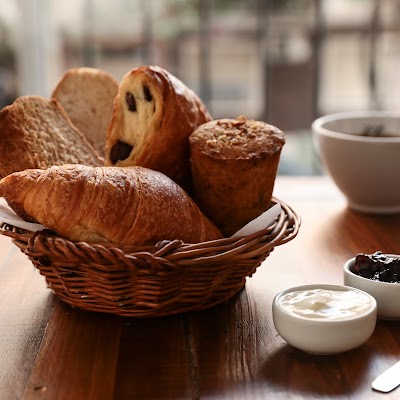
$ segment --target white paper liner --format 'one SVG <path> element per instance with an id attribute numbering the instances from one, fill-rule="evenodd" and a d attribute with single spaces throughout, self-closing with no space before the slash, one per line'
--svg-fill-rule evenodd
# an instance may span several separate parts
<path id="1" fill-rule="evenodd" d="M 251 221 L 238 231 L 231 236 L 233 237 L 242 236 L 246 236 L 254 233 L 266 228 L 274 221 L 276 217 L 280 215 L 281 211 L 281 207 L 279 202 L 272 207 L 253 220 Z"/>
<path id="2" fill-rule="evenodd" d="M 45 229 L 43 225 L 35 223 L 26 222 L 21 218 L 8 206 L 4 204 L 0 204 L 0 220 L 2 223 L 6 223 L 16 227 L 28 230 L 34 232 L 39 231 Z"/>

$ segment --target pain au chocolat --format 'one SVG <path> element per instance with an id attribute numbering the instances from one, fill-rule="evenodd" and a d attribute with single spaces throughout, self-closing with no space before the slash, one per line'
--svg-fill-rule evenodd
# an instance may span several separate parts
<path id="1" fill-rule="evenodd" d="M 198 127 L 190 137 L 192 182 L 194 199 L 202 210 L 221 230 L 225 236 L 230 236 L 270 207 L 271 199 L 281 151 L 285 141 L 284 133 L 277 128 L 264 122 L 240 117 L 236 119 L 223 119 L 211 121 Z"/>
<path id="2" fill-rule="evenodd" d="M 36 169 L 26 170 L 9 175 L 0 181 L 0 193 L 13 209 L 22 210 L 34 220 L 65 237 L 73 241 L 108 242 L 125 245 L 146 245 L 155 244 L 160 241 L 179 239 L 188 243 L 196 243 L 221 238 L 221 233 L 202 213 L 193 201 L 180 186 L 161 173 L 140 167 L 94 167 L 79 165 L 55 166 L 45 170 Z"/>
<path id="3" fill-rule="evenodd" d="M 136 165 L 145 167 L 162 172 L 187 190 L 190 186 L 189 137 L 196 127 L 207 121 L 211 120 L 211 116 L 198 96 L 182 82 L 164 69 L 154 66 L 142 66 L 132 70 L 125 75 L 119 86 L 118 93 L 115 99 L 112 118 L 107 134 L 106 153 L 105 165 L 122 167 Z"/>

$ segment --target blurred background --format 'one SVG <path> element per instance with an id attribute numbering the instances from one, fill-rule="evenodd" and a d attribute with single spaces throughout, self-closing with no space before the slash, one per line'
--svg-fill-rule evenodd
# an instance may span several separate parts
<path id="1" fill-rule="evenodd" d="M 215 118 L 244 116 L 266 121 L 286 131 L 287 140 L 281 159 L 279 174 L 311 175 L 324 173 L 312 145 L 310 126 L 315 117 L 333 112 L 368 109 L 400 110 L 400 0 L 33 0 L 1 0 L 0 5 L 0 107 L 10 104 L 16 97 L 27 94 L 48 96 L 65 69 L 78 66 L 89 66 L 106 70 L 119 80 L 132 68 L 146 64 L 159 65 L 178 77 L 198 93 Z"/>

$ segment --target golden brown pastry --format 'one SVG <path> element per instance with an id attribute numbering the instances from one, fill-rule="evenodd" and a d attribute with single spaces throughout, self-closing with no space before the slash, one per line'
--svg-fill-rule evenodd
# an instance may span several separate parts
<path id="1" fill-rule="evenodd" d="M 93 68 L 80 67 L 67 70 L 60 79 L 53 91 L 51 97 L 56 99 L 63 108 L 73 123 L 86 138 L 101 156 L 104 157 L 107 131 L 111 118 L 113 106 L 113 101 L 118 91 L 118 82 L 108 73 L 99 69 Z"/>
<path id="2" fill-rule="evenodd" d="M 211 117 L 203 103 L 195 93 L 174 76 L 161 68 L 153 66 L 143 66 L 134 69 L 125 75 L 119 86 L 118 93 L 115 99 L 112 120 L 107 134 L 106 155 L 105 165 L 112 166 L 125 166 L 138 165 L 162 172 L 179 184 L 187 189 L 190 181 L 189 146 L 188 138 L 195 128 L 205 122 L 210 121 Z"/>
<path id="3" fill-rule="evenodd" d="M 200 208 L 221 230 L 224 235 L 229 236 L 237 231 L 250 221 L 269 208 L 281 151 L 285 141 L 284 133 L 279 129 L 264 122 L 239 117 L 235 119 L 224 119 L 212 121 L 199 126 L 190 137 L 191 153 L 191 163 L 193 186 L 193 196 Z"/>
<path id="4" fill-rule="evenodd" d="M 67 163 L 73 164 L 78 163 L 96 166 L 102 165 L 102 161 L 95 150 L 71 122 L 65 113 L 59 106 L 56 100 L 51 100 L 37 96 L 23 96 L 14 101 L 11 105 L 7 106 L 0 111 L 0 177 L 30 168 L 46 168 L 53 165 L 61 165 Z"/>
<path id="5" fill-rule="evenodd" d="M 27 170 L 10 175 L 0 181 L 0 196 L 3 196 L 12 208 L 22 209 L 36 221 L 57 232 L 61 235 L 75 241 L 100 242 L 109 241 L 117 244 L 140 245 L 154 244 L 162 240 L 180 239 L 185 242 L 192 243 L 221 238 L 220 232 L 201 212 L 189 196 L 173 181 L 161 173 L 140 167 L 121 168 L 113 167 L 92 167 L 80 165 L 53 166 L 46 170 Z"/>

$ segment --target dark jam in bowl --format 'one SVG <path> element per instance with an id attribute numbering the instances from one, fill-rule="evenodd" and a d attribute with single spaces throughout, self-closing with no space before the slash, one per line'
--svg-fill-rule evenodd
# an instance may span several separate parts
<path id="1" fill-rule="evenodd" d="M 357 254 L 352 272 L 358 275 L 368 279 L 391 283 L 400 283 L 400 258 L 383 254 L 384 253 L 378 251 L 371 255 L 363 254 Z"/>

